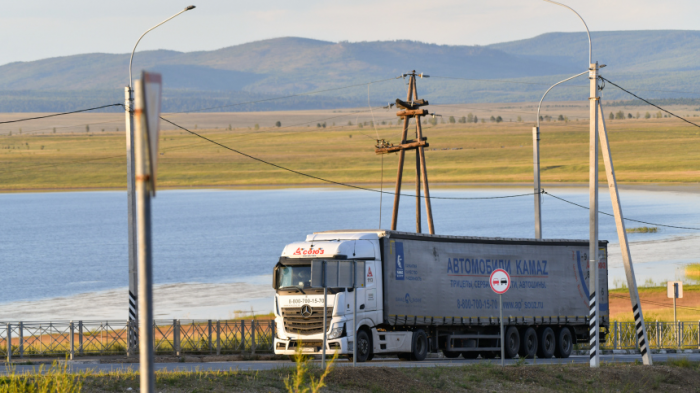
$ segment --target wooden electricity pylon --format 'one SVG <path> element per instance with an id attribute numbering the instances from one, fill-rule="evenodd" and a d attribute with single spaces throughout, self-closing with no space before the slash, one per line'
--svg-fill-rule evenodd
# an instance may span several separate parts
<path id="1" fill-rule="evenodd" d="M 385 154 L 395 152 L 399 152 L 399 160 L 392 217 L 391 229 L 396 230 L 405 155 L 407 150 L 416 150 L 416 232 L 421 233 L 421 210 L 420 205 L 421 193 L 420 188 L 422 179 L 425 197 L 427 220 L 430 234 L 435 234 L 432 214 L 427 172 L 425 160 L 424 147 L 428 147 L 427 138 L 422 136 L 421 117 L 428 115 L 428 111 L 419 107 L 428 105 L 427 101 L 418 99 L 416 83 L 416 75 L 422 78 L 428 75 L 416 74 L 415 70 L 403 76 L 410 76 L 406 102 L 396 99 L 397 108 L 402 108 L 395 114 L 404 119 L 401 141 L 400 145 L 380 145 L 375 149 L 376 154 Z M 416 125 L 416 138 L 412 140 L 407 140 L 408 125 L 411 118 L 415 119 Z"/>

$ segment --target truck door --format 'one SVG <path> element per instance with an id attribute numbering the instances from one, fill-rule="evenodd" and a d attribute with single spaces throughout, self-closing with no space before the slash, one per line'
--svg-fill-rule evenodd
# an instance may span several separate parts
<path id="1" fill-rule="evenodd" d="M 377 280 L 375 265 L 375 261 L 365 261 L 365 279 L 366 283 L 365 294 L 365 311 L 375 311 L 377 308 Z"/>

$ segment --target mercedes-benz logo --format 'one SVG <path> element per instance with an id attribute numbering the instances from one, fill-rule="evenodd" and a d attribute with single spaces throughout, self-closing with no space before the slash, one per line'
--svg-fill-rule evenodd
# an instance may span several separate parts
<path id="1" fill-rule="evenodd" d="M 305 318 L 309 318 L 312 314 L 312 308 L 307 304 L 306 304 L 301 307 L 301 315 Z"/>

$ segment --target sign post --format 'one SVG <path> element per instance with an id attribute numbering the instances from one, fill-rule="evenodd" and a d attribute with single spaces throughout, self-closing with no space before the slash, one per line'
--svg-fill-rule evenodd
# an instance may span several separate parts
<path id="1" fill-rule="evenodd" d="M 673 298 L 674 318 L 674 324 L 677 338 L 679 334 L 679 328 L 677 318 L 676 299 L 683 298 L 683 281 L 668 281 L 667 284 L 667 294 L 668 298 Z M 680 340 L 675 340 L 679 342 L 680 344 Z"/>
<path id="2" fill-rule="evenodd" d="M 158 150 L 158 141 L 162 86 L 161 75 L 152 73 L 143 72 L 141 80 L 135 81 L 135 91 L 136 95 L 134 115 L 135 121 L 135 159 L 137 202 L 137 250 L 139 286 L 138 297 L 138 308 L 140 367 L 140 389 L 142 393 L 150 393 L 155 391 L 154 359 L 153 298 L 152 285 L 153 279 L 151 225 L 151 199 L 155 194 L 156 177 Z"/>
<path id="3" fill-rule="evenodd" d="M 502 295 L 507 292 L 510 287 L 511 281 L 509 273 L 502 269 L 495 269 L 491 274 L 489 281 L 490 286 L 493 291 L 499 295 L 500 324 L 500 335 L 501 357 L 501 365 L 504 366 L 504 359 L 505 355 L 504 344 L 504 336 L 503 313 Z"/>

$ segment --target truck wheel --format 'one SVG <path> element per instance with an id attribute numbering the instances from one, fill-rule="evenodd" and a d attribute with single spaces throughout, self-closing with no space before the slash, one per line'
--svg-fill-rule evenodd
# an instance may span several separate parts
<path id="1" fill-rule="evenodd" d="M 521 336 L 520 350 L 518 353 L 521 358 L 526 358 L 531 359 L 535 356 L 538 346 L 537 334 L 534 328 L 528 326 L 523 332 Z"/>
<path id="2" fill-rule="evenodd" d="M 357 338 L 357 362 L 364 362 L 370 360 L 370 356 L 372 351 L 372 345 L 369 336 L 364 329 L 358 331 Z"/>
<path id="3" fill-rule="evenodd" d="M 537 356 L 540 358 L 551 358 L 554 354 L 556 347 L 556 337 L 552 328 L 550 327 L 544 327 L 539 330 L 538 341 L 539 344 L 537 352 Z"/>
<path id="4" fill-rule="evenodd" d="M 519 332 L 517 328 L 513 326 L 509 326 L 506 330 L 504 337 L 504 341 L 505 345 L 504 350 L 505 354 L 505 358 L 513 358 L 517 355 L 520 348 L 520 344 L 521 340 Z"/>
<path id="5" fill-rule="evenodd" d="M 557 333 L 555 355 L 558 358 L 568 358 L 572 352 L 573 346 L 573 338 L 570 329 L 566 327 L 562 327 Z"/>
<path id="6" fill-rule="evenodd" d="M 479 352 L 475 351 L 465 351 L 461 353 L 464 359 L 475 359 L 479 356 Z"/>
<path id="7" fill-rule="evenodd" d="M 411 359 L 417 361 L 421 361 L 425 359 L 427 355 L 428 345 L 428 338 L 426 334 L 423 330 L 419 329 L 413 332 Z"/>
<path id="8" fill-rule="evenodd" d="M 451 359 L 458 358 L 460 354 L 460 352 L 451 351 L 445 350 L 443 350 L 443 355 L 447 358 Z"/>

